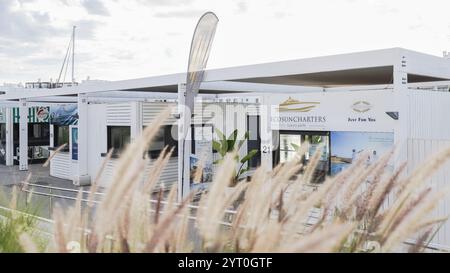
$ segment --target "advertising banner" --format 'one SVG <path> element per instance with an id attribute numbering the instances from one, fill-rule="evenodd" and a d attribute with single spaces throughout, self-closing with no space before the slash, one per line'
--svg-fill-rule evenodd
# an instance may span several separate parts
<path id="1" fill-rule="evenodd" d="M 77 105 L 65 105 L 63 106 L 52 106 L 50 109 L 50 123 L 56 125 L 62 126 L 71 125 L 76 125 L 78 122 L 78 112 Z"/>
<path id="2" fill-rule="evenodd" d="M 294 94 L 273 96 L 269 101 L 273 101 L 273 105 L 269 105 L 271 108 L 271 125 L 273 130 L 291 130 L 314 131 L 358 131 L 381 132 L 391 132 L 395 127 L 396 123 L 395 116 L 391 113 L 399 113 L 394 108 L 394 104 L 391 91 L 388 90 L 370 91 L 371 92 L 361 91 L 348 92 L 316 93 Z"/>
<path id="3" fill-rule="evenodd" d="M 191 186 L 191 190 L 192 189 L 200 190 L 208 186 L 204 183 L 212 182 L 213 170 L 213 153 L 212 149 L 213 127 L 208 125 L 206 126 L 193 126 L 194 148 L 190 157 Z M 199 166 L 201 163 L 202 171 L 202 176 L 200 180 L 196 185 L 193 180 L 196 171 Z"/>
<path id="4" fill-rule="evenodd" d="M 49 122 L 50 112 L 50 107 L 29 107 L 28 110 L 28 123 L 47 123 Z M 20 117 L 19 113 L 19 109 L 20 108 L 17 107 L 13 108 L 13 122 L 15 123 L 19 123 Z"/>
<path id="5" fill-rule="evenodd" d="M 335 175 L 349 166 L 357 158 L 364 152 L 367 155 L 366 164 L 369 165 L 377 161 L 382 156 L 393 148 L 394 142 L 394 134 L 387 132 L 331 132 L 331 175 Z"/>
<path id="6" fill-rule="evenodd" d="M 71 127 L 71 154 L 72 160 L 78 160 L 78 128 L 76 127 Z"/>

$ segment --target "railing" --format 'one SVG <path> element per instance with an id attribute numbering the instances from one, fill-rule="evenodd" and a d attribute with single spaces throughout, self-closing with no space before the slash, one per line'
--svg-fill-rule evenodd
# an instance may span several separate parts
<path id="1" fill-rule="evenodd" d="M 87 198 L 83 196 L 92 194 L 98 197 L 102 197 L 106 194 L 102 192 L 95 192 L 80 190 L 65 188 L 22 182 L 21 184 L 23 188 L 21 191 L 27 194 L 26 199 L 27 201 L 30 195 L 35 195 L 49 197 L 50 202 L 49 209 L 49 218 L 51 218 L 51 213 L 53 210 L 53 199 L 60 199 L 64 200 L 77 201 L 77 196 L 73 197 L 62 194 L 54 194 L 53 191 L 69 192 L 77 195 L 81 193 L 82 195 L 80 201 L 85 203 L 89 203 L 89 205 L 95 205 L 100 203 L 102 201 L 96 200 L 93 198 Z M 164 206 L 169 204 L 167 201 L 150 199 L 149 202 L 154 205 L 159 204 Z M 224 211 L 226 218 L 231 220 L 231 217 L 236 214 L 236 211 L 228 209 Z M 191 214 L 195 215 L 194 212 L 198 210 L 199 206 L 190 204 L 186 206 L 191 210 Z M 49 192 L 30 190 L 31 188 L 49 189 Z M 221 224 L 227 226 L 232 226 L 229 222 L 222 221 Z M 196 217 L 190 215 L 189 219 L 196 220 Z M 156 210 L 151 208 L 150 210 L 151 214 L 156 212 Z M 160 214 L 164 211 L 159 211 Z M 179 205 L 177 202 L 175 205 Z"/>
<path id="2" fill-rule="evenodd" d="M 92 194 L 97 197 L 95 198 L 102 197 L 106 194 L 102 192 L 95 192 L 58 187 L 22 182 L 20 192 L 25 193 L 24 199 L 28 201 L 30 196 L 41 196 L 48 197 L 50 201 L 48 218 L 30 214 L 19 210 L 15 210 L 0 206 L 0 211 L 3 211 L 19 213 L 35 219 L 44 224 L 36 227 L 37 231 L 47 237 L 52 237 L 53 235 L 52 231 L 55 221 L 51 219 L 53 207 L 53 199 L 69 200 L 74 202 L 78 199 L 77 195 L 81 193 L 82 196 L 79 200 L 84 203 L 94 206 L 100 203 L 102 201 L 83 196 Z M 224 221 L 219 221 L 220 225 L 231 227 L 231 217 L 235 215 L 237 211 L 231 210 L 225 210 L 225 214 L 229 217 L 230 222 Z M 190 213 L 189 220 L 196 220 L 195 211 L 199 209 L 199 206 L 190 204 L 186 206 L 191 210 Z M 154 205 L 164 206 L 170 204 L 166 201 L 149 199 L 149 202 Z M 62 194 L 54 194 L 53 191 L 68 192 L 76 194 L 76 197 L 69 196 Z M 87 236 L 92 232 L 89 228 L 78 228 Z M 150 208 L 148 212 L 153 213 L 157 212 L 155 208 Z M 109 240 L 115 240 L 110 236 L 105 236 Z M 4 217 L 0 213 L 0 222 Z M 162 210 L 157 211 L 161 214 L 165 211 Z M 44 189 L 48 190 L 50 192 L 43 192 Z M 42 190 L 35 190 L 32 188 L 37 188 Z M 175 205 L 179 205 L 177 202 Z"/>
<path id="3" fill-rule="evenodd" d="M 73 197 L 60 194 L 53 194 L 53 191 L 70 192 L 70 193 L 83 194 L 79 201 L 86 203 L 90 203 L 89 205 L 94 206 L 100 203 L 101 201 L 90 198 L 82 197 L 86 194 L 88 195 L 92 194 L 97 197 L 102 197 L 106 194 L 102 192 L 95 192 L 58 187 L 22 182 L 21 184 L 23 187 L 21 191 L 26 193 L 26 200 L 28 200 L 30 194 L 35 195 L 49 197 L 50 201 L 49 212 L 49 218 L 28 214 L 0 206 L 0 210 L 9 211 L 15 211 L 27 215 L 47 224 L 53 225 L 55 223 L 51 218 L 51 213 L 53 209 L 53 199 L 58 199 L 76 201 L 77 197 Z M 442 252 L 450 252 L 450 247 L 439 244 L 430 243 L 426 247 L 427 250 Z M 219 223 L 224 226 L 231 227 L 232 217 L 238 212 L 228 209 L 224 211 L 226 216 L 224 220 L 228 218 L 228 221 L 220 221 Z M 319 213 L 316 211 L 311 213 L 306 222 L 301 224 L 306 228 L 314 225 L 315 220 L 319 219 Z M 191 215 L 189 216 L 189 220 L 196 220 L 195 213 L 193 213 L 201 207 L 190 204 L 186 206 L 191 210 Z M 161 205 L 168 205 L 167 201 L 149 199 L 149 202 L 154 205 L 158 204 Z M 46 192 L 30 190 L 30 188 L 34 188 L 49 189 L 48 193 Z M 45 230 L 39 229 L 39 231 L 48 236 L 53 236 L 49 230 Z M 409 239 L 404 242 L 405 245 L 413 245 L 416 241 Z M 84 229 L 85 234 L 87 235 L 91 233 L 90 229 Z M 150 208 L 150 213 L 156 213 L 155 209 Z M 163 210 L 159 210 L 159 213 L 163 213 Z"/>

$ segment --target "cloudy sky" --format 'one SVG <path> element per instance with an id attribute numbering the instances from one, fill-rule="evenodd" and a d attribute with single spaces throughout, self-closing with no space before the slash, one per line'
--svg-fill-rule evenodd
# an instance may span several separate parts
<path id="1" fill-rule="evenodd" d="M 227 1 L 211 0 L 0 0 L 0 83 L 11 83 L 57 78 L 70 37 L 72 25 L 77 25 L 76 62 L 76 78 L 83 81 L 88 75 L 92 79 L 117 80 L 185 71 L 192 32 L 200 15 L 209 10 L 214 11 L 220 19 L 208 67 L 213 68 L 351 52 L 392 47 L 402 47 L 441 56 L 443 50 L 450 50 L 450 0 L 322 0 L 312 1 L 290 0 L 231 0 Z"/>

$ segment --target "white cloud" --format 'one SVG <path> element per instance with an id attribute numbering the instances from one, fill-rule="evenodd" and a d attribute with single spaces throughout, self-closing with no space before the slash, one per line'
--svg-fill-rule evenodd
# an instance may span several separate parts
<path id="1" fill-rule="evenodd" d="M 16 41 L 36 41 L 45 39 L 52 36 L 58 35 L 61 33 L 59 28 L 51 25 L 48 12 L 42 11 L 23 11 L 20 4 L 25 2 L 19 2 L 18 6 L 16 1 L 10 0 L 2 0 L 0 3 L 0 38 Z M 30 0 L 26 2 L 32 2 Z"/>
<path id="2" fill-rule="evenodd" d="M 206 11 L 202 10 L 196 9 L 189 10 L 183 9 L 184 10 L 179 10 L 160 12 L 156 12 L 154 15 L 155 17 L 160 18 L 192 18 L 199 17 Z"/>
<path id="3" fill-rule="evenodd" d="M 99 0 L 82 0 L 81 2 L 83 6 L 89 14 L 96 15 L 108 16 L 110 15 L 108 10 L 105 6 L 104 3 Z"/>
<path id="4" fill-rule="evenodd" d="M 180 72 L 186 70 L 191 36 L 199 16 L 207 10 L 215 11 L 220 19 L 208 66 L 212 68 L 351 52 L 399 46 L 440 56 L 442 50 L 450 50 L 450 24 L 448 19 L 449 1 L 445 0 L 418 1 L 414 0 L 366 0 L 362 1 L 346 0 L 228 0 L 96 0 L 98 6 L 86 8 L 87 0 L 0 0 L 0 82 L 13 82 L 55 78 L 59 70 L 70 36 L 72 25 L 77 25 L 76 66 L 76 77 L 81 80 L 87 77 L 113 80 L 142 77 L 153 75 Z"/>

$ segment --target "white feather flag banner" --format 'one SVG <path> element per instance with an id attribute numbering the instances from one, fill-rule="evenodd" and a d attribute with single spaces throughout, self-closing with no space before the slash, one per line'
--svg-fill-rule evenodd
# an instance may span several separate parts
<path id="1" fill-rule="evenodd" d="M 204 76 L 204 71 L 206 67 L 219 19 L 213 12 L 207 12 L 201 16 L 194 31 L 191 44 L 188 64 L 184 102 L 185 106 L 179 105 L 184 108 L 184 114 L 179 117 L 183 118 L 180 121 L 182 125 L 179 129 L 179 136 L 182 143 L 179 152 L 179 158 L 180 156 L 179 165 L 181 173 L 179 179 L 179 193 L 180 201 L 182 197 L 187 195 L 190 190 L 190 174 L 189 176 L 190 166 L 190 150 L 186 140 L 191 125 L 192 115 L 194 111 L 195 98 L 199 91 L 200 86 Z"/>
<path id="2" fill-rule="evenodd" d="M 199 20 L 195 29 L 192 39 L 189 58 L 186 83 L 186 106 L 192 114 L 193 112 L 195 97 L 198 94 L 201 82 L 203 81 L 204 73 L 207 63 L 214 38 L 218 22 L 218 18 L 213 12 L 206 12 Z"/>

